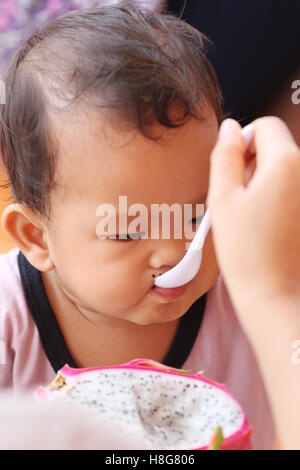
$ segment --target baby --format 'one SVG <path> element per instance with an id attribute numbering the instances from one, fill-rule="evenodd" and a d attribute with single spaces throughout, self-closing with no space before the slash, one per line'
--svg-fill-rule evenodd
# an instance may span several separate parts
<path id="1" fill-rule="evenodd" d="M 147 208 L 150 219 L 152 205 L 204 205 L 208 190 L 210 154 L 215 144 L 222 115 L 222 100 L 215 73 L 205 56 L 207 40 L 197 30 L 170 14 L 153 13 L 146 9 L 123 4 L 66 13 L 38 29 L 15 54 L 5 78 L 7 102 L 1 108 L 0 135 L 1 152 L 14 202 L 3 211 L 2 225 L 17 247 L 0 257 L 0 337 L 2 348 L 0 367 L 0 387 L 29 388 L 52 380 L 55 372 L 66 363 L 74 367 L 103 366 L 127 362 L 138 357 L 150 358 L 175 367 L 204 372 L 206 377 L 225 383 L 243 406 L 254 429 L 254 446 L 263 450 L 274 445 L 274 428 L 268 402 L 256 360 L 235 315 L 217 264 L 211 231 L 205 241 L 201 269 L 181 294 L 153 289 L 154 278 L 175 266 L 185 254 L 187 237 L 142 237 L 137 229 L 134 234 L 119 229 L 120 212 L 119 197 L 126 196 L 128 207 L 137 203 Z M 109 234 L 99 231 L 99 213 L 97 209 L 102 203 L 116 207 L 116 224 L 110 224 Z M 193 216 L 194 233 L 198 226 L 198 219 Z M 135 217 L 127 213 L 128 224 Z"/>

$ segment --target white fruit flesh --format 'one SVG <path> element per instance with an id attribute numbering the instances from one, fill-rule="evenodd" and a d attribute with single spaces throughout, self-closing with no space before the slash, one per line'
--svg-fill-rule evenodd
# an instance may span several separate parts
<path id="1" fill-rule="evenodd" d="M 224 438 L 233 434 L 242 427 L 244 419 L 243 411 L 237 402 L 225 391 L 201 380 L 196 380 L 185 376 L 162 373 L 154 371 L 145 372 L 140 370 L 108 369 L 88 372 L 76 376 L 73 389 L 63 394 L 63 398 L 66 402 L 91 408 L 93 414 L 102 415 L 126 428 L 128 434 L 142 437 L 149 446 L 158 449 L 175 449 L 197 448 L 208 445 L 217 426 L 221 426 Z M 67 377 L 67 382 L 71 383 L 74 378 L 70 381 Z"/>

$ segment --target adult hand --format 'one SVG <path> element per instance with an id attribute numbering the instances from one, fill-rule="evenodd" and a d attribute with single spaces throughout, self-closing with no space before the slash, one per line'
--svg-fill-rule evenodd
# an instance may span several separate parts
<path id="1" fill-rule="evenodd" d="M 246 172 L 250 165 L 245 162 L 245 149 L 240 126 L 236 121 L 229 119 L 222 124 L 218 141 L 211 156 L 210 182 L 208 199 L 211 215 L 214 242 L 219 263 L 230 290 L 238 292 L 245 301 L 252 299 L 254 291 L 256 297 L 264 298 L 279 294 L 293 294 L 300 295 L 300 151 L 284 122 L 275 117 L 264 117 L 254 121 L 255 135 L 250 147 L 250 154 L 256 155 L 256 165 L 253 176 L 247 184 Z"/>
<path id="2" fill-rule="evenodd" d="M 222 125 L 220 135 L 211 157 L 210 187 L 207 201 L 211 214 L 213 236 L 218 261 L 238 317 L 253 348 L 265 381 L 283 449 L 300 449 L 300 439 L 298 430 L 300 419 L 299 391 L 300 387 L 300 364 L 293 359 L 295 345 L 299 344 L 300 336 L 300 152 L 285 124 L 276 117 L 265 117 L 254 121 L 255 135 L 247 156 L 256 155 L 256 161 L 252 159 L 252 166 L 245 162 L 245 149 L 240 126 L 236 121 L 228 120 Z"/>

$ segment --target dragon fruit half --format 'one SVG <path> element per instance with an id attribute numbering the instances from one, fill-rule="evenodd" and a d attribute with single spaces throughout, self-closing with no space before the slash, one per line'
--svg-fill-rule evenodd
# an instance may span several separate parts
<path id="1" fill-rule="evenodd" d="M 191 375 L 186 371 L 165 366 L 158 362 L 146 359 L 136 359 L 124 365 L 96 368 L 74 369 L 66 365 L 58 372 L 54 381 L 46 387 L 39 386 L 34 393 L 37 400 L 61 398 L 65 403 L 87 407 L 94 414 L 107 418 L 120 426 L 125 426 L 127 435 L 143 437 L 146 449 L 190 450 L 203 449 L 220 449 L 247 450 L 252 448 L 251 439 L 252 427 L 248 425 L 247 418 L 241 407 L 223 384 L 216 383 L 203 377 L 201 372 Z"/>

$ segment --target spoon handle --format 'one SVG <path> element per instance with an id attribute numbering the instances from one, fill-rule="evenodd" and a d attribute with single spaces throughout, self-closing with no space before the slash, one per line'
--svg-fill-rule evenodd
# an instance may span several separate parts
<path id="1" fill-rule="evenodd" d="M 199 227 L 197 232 L 192 241 L 189 247 L 189 250 L 201 250 L 202 248 L 207 234 L 210 229 L 211 225 L 211 221 L 210 217 L 209 208 L 208 208 L 205 213 L 202 219 Z"/>
<path id="2" fill-rule="evenodd" d="M 189 250 L 201 250 L 203 246 L 206 236 L 211 226 L 211 220 L 209 211 L 209 207 L 205 213 L 202 220 L 197 232 L 194 238 L 189 247 Z M 249 124 L 242 129 L 242 134 L 244 139 L 246 150 L 249 145 L 251 141 L 254 134 L 254 128 L 253 124 Z"/>
<path id="3" fill-rule="evenodd" d="M 195 277 L 199 270 L 202 259 L 202 250 L 206 236 L 211 226 L 211 222 L 209 208 L 208 208 L 205 213 L 198 229 L 185 255 L 177 265 L 157 278 L 155 280 L 154 284 L 159 287 L 166 288 L 174 288 L 185 284 L 191 281 Z M 253 124 L 249 124 L 242 129 L 242 133 L 244 138 L 246 149 L 249 145 L 254 133 L 254 128 Z"/>

